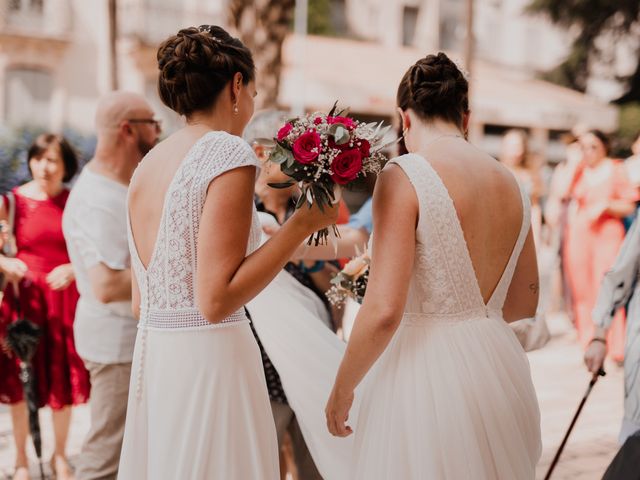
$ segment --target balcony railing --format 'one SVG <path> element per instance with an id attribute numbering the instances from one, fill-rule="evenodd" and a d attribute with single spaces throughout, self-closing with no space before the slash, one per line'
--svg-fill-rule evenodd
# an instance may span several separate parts
<path id="1" fill-rule="evenodd" d="M 26 34 L 36 36 L 52 36 L 57 37 L 64 36 L 68 33 L 70 25 L 70 0 L 0 0 L 0 33 L 9 33 Z"/>
<path id="2" fill-rule="evenodd" d="M 118 29 L 121 36 L 137 38 L 147 44 L 155 45 L 159 43 L 170 35 L 175 33 L 181 28 L 206 24 L 218 24 L 225 21 L 224 13 L 226 1 L 218 2 L 201 2 L 201 7 L 182 6 L 180 1 L 176 1 L 174 6 L 166 6 L 167 0 L 164 7 L 147 0 L 130 0 L 120 4 L 118 11 Z"/>

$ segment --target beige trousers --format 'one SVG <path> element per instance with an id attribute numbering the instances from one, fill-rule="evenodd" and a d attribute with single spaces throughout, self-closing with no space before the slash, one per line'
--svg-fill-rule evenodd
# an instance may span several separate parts
<path id="1" fill-rule="evenodd" d="M 111 364 L 99 364 L 85 360 L 85 365 L 90 374 L 91 386 L 91 395 L 89 400 L 91 424 L 77 463 L 76 474 L 76 480 L 116 480 L 124 432 L 131 368 L 131 363 Z"/>

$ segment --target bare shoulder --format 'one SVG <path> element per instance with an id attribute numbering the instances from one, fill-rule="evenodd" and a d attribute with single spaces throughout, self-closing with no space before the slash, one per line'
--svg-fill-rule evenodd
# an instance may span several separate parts
<path id="1" fill-rule="evenodd" d="M 408 201 L 413 200 L 413 203 L 417 204 L 417 197 L 413 186 L 407 174 L 402 167 L 395 163 L 388 163 L 378 176 L 374 192 L 374 201 L 376 196 L 379 198 L 384 198 L 386 202 L 395 201 Z"/>

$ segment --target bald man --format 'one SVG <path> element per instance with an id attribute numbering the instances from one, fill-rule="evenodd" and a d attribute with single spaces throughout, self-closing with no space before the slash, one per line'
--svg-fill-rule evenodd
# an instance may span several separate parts
<path id="1" fill-rule="evenodd" d="M 96 114 L 97 145 L 94 158 L 85 166 L 68 199 L 63 218 L 63 229 L 80 294 L 74 326 L 76 348 L 90 373 L 92 387 L 90 400 L 91 426 L 79 459 L 76 471 L 77 480 L 116 479 L 123 434 L 137 321 L 133 316 L 131 306 L 131 275 L 127 231 L 126 195 L 129 183 L 136 167 L 146 153 L 157 143 L 160 132 L 160 125 L 146 99 L 136 94 L 125 92 L 112 92 L 99 101 Z"/>

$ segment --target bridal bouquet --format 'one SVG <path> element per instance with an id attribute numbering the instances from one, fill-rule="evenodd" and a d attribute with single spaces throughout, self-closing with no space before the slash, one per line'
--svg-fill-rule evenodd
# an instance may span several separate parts
<path id="1" fill-rule="evenodd" d="M 366 248 L 365 251 L 348 262 L 344 267 L 331 281 L 332 286 L 326 293 L 327 297 L 332 305 L 337 306 L 343 305 L 347 298 L 352 298 L 359 303 L 361 303 L 366 291 L 369 275 L 370 256 Z"/>
<path id="2" fill-rule="evenodd" d="M 382 150 L 393 142 L 384 144 L 383 139 L 391 127 L 383 127 L 382 123 L 366 123 L 357 121 L 346 115 L 346 110 L 338 111 L 336 103 L 328 113 L 313 113 L 291 119 L 280 128 L 275 139 L 276 145 L 270 153 L 269 160 L 279 165 L 283 173 L 292 179 L 282 183 L 269 183 L 272 188 L 288 188 L 297 184 L 301 191 L 296 208 L 300 208 L 306 204 L 310 207 L 315 201 L 321 210 L 326 206 L 339 201 L 340 187 L 350 188 L 370 174 L 379 173 L 386 158 Z M 325 243 L 330 231 L 327 228 L 310 236 L 308 243 Z M 334 224 L 334 233 L 338 234 Z"/>

